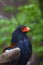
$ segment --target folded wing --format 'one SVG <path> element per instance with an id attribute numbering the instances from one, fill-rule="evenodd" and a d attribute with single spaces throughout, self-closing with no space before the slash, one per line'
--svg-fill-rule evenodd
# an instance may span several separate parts
<path id="1" fill-rule="evenodd" d="M 16 65 L 17 62 L 20 56 L 20 48 L 16 47 L 18 48 L 14 48 L 10 50 L 5 50 L 5 52 L 3 52 L 0 56 L 0 65 Z"/>

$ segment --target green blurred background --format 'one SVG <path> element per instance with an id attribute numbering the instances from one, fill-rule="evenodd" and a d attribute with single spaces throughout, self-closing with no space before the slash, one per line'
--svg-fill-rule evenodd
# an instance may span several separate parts
<path id="1" fill-rule="evenodd" d="M 42 0 L 30 0 L 28 1 L 29 2 L 28 4 L 27 3 L 23 5 L 15 6 L 15 5 L 12 6 L 12 5 L 7 5 L 2 8 L 3 11 L 4 11 L 5 13 L 8 13 L 6 15 L 9 14 L 9 16 L 6 16 L 6 17 L 5 16 L 2 16 L 0 15 L 0 53 L 2 53 L 3 48 L 7 47 L 7 46 L 9 46 L 11 40 L 12 33 L 15 30 L 15 28 L 20 25 L 25 25 L 31 28 L 31 32 L 30 32 L 27 34 L 30 38 L 31 39 L 31 43 L 32 43 L 33 54 L 34 54 L 34 56 L 36 56 L 37 59 L 37 61 L 36 60 L 33 62 L 38 63 L 36 65 L 43 65 L 43 1 Z M 33 65 L 35 65 L 34 63 Z M 0 1 L 3 2 L 3 1 Z M 10 13 L 10 14 L 9 13 Z M 38 61 L 38 62 L 37 62 Z"/>

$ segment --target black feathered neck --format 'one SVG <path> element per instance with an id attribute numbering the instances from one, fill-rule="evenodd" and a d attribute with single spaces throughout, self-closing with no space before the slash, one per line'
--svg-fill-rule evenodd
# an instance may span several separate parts
<path id="1" fill-rule="evenodd" d="M 20 30 L 22 26 L 21 26 L 17 27 L 17 29 L 13 32 L 12 36 L 11 43 L 15 43 L 27 35 L 25 34 L 27 33 L 21 32 L 21 30 Z"/>

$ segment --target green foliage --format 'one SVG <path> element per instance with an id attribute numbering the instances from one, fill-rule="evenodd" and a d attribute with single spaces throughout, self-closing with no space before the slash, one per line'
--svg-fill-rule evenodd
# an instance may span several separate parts
<path id="1" fill-rule="evenodd" d="M 5 6 L 4 5 L 3 10 L 8 13 L 10 12 L 14 13 L 16 11 L 16 7 L 9 6 Z"/>
<path id="2" fill-rule="evenodd" d="M 0 39 L 1 37 L 0 41 L 0 45 L 3 45 L 1 44 L 5 43 L 9 45 L 11 39 L 11 35 L 13 31 L 14 31 L 17 26 L 22 25 L 26 25 L 31 28 L 31 32 L 27 33 L 29 34 L 27 35 L 32 37 L 32 41 L 31 39 L 33 47 L 33 52 L 40 54 L 39 53 L 41 54 L 39 55 L 43 54 L 39 52 L 41 52 L 42 51 L 43 53 L 43 47 L 43 46 L 40 46 L 39 42 L 40 44 L 40 42 L 43 38 L 43 20 L 41 18 L 41 13 L 37 4 L 32 4 L 30 5 L 26 5 L 18 8 L 19 12 L 16 17 L 17 18 L 13 18 L 12 16 L 12 18 L 8 20 L 9 19 L 0 19 Z M 7 7 L 6 10 L 7 12 Z M 10 11 L 10 10 L 9 9 L 9 11 Z"/>
<path id="3" fill-rule="evenodd" d="M 12 18 L 11 20 L 1 19 L 0 20 L 0 35 L 1 39 L 0 40 L 0 44 L 3 44 L 4 40 L 5 41 L 8 43 L 10 40 L 11 36 L 10 36 L 12 32 L 15 28 L 15 27 L 17 24 L 15 18 L 12 22 Z M 14 21 L 15 21 L 15 22 L 14 23 Z"/>
<path id="4" fill-rule="evenodd" d="M 43 65 L 43 61 L 39 63 L 41 64 L 39 65 Z"/>

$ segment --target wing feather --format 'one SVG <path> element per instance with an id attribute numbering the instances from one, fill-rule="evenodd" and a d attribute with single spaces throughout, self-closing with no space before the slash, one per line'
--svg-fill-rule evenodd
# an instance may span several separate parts
<path id="1" fill-rule="evenodd" d="M 10 50 L 5 50 L 5 52 L 3 52 L 0 56 L 0 65 L 13 65 L 14 64 L 15 65 L 17 62 L 20 56 L 20 48 L 16 47 L 18 48 L 14 48 Z"/>

